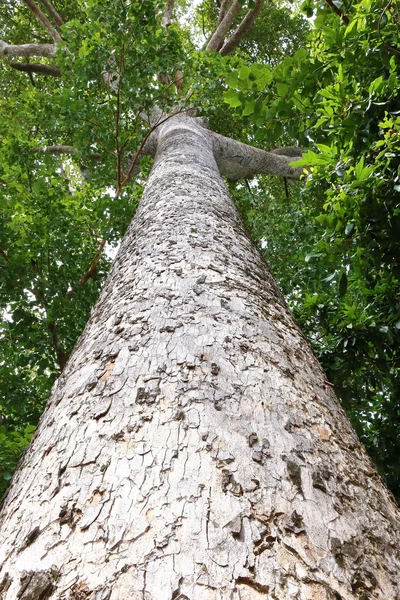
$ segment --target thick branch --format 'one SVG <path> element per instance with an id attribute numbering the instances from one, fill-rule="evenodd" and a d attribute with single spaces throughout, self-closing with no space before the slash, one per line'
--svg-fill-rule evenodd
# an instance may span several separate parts
<path id="1" fill-rule="evenodd" d="M 60 27 L 64 24 L 64 23 L 61 17 L 50 2 L 48 1 L 50 0 L 40 0 L 41 4 L 45 7 L 47 11 L 52 18 L 55 23 Z"/>
<path id="2" fill-rule="evenodd" d="M 229 10 L 225 15 L 221 22 L 217 27 L 211 38 L 208 43 L 206 49 L 213 51 L 219 51 L 222 46 L 224 42 L 225 36 L 230 28 L 236 17 L 239 14 L 241 7 L 239 0 L 235 0 Z"/>
<path id="3" fill-rule="evenodd" d="M 264 0 L 255 0 L 255 7 L 248 11 L 236 30 L 220 50 L 220 54 L 223 56 L 228 55 L 233 53 L 236 48 L 252 26 L 258 15 L 263 6 Z"/>
<path id="4" fill-rule="evenodd" d="M 293 160 L 293 156 L 287 156 L 280 154 L 265 151 L 220 135 L 210 131 L 213 142 L 214 155 L 222 175 L 232 180 L 237 180 L 243 178 L 247 179 L 262 173 L 286 177 L 294 179 L 299 179 L 303 172 L 302 168 L 297 168 L 289 166 Z"/>
<path id="5" fill-rule="evenodd" d="M 19 71 L 30 73 L 38 73 L 47 76 L 60 77 L 62 71 L 58 67 L 54 66 L 37 63 L 22 63 L 16 62 L 18 63 L 10 63 L 11 67 Z"/>
<path id="6" fill-rule="evenodd" d="M 52 58 L 56 56 L 56 44 L 32 44 L 14 45 L 10 45 L 0 39 L 0 55 L 8 56 L 13 57 L 45 57 Z"/>
<path id="7" fill-rule="evenodd" d="M 163 26 L 167 28 L 171 25 L 173 9 L 174 9 L 175 0 L 167 0 L 167 2 L 165 6 L 163 18 Z"/>
<path id="8" fill-rule="evenodd" d="M 22 0 L 36 18 L 43 26 L 56 43 L 61 42 L 61 37 L 59 33 L 53 26 L 44 14 L 36 4 L 31 0 Z"/>

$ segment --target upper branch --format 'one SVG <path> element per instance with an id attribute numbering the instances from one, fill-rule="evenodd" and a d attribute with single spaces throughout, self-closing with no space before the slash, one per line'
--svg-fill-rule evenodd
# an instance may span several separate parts
<path id="1" fill-rule="evenodd" d="M 171 25 L 173 9 L 174 9 L 175 0 L 167 0 L 167 2 L 165 6 L 163 18 L 163 26 L 167 28 Z"/>
<path id="2" fill-rule="evenodd" d="M 55 22 L 57 26 L 61 27 L 64 23 L 61 17 L 50 2 L 48 1 L 50 0 L 40 0 L 41 4 L 45 7 L 47 11 L 52 18 L 54 22 Z"/>
<path id="3" fill-rule="evenodd" d="M 214 155 L 219 168 L 222 175 L 232 180 L 236 180 L 244 178 L 250 178 L 257 174 L 268 174 L 286 177 L 298 180 L 304 171 L 300 168 L 291 167 L 290 164 L 295 157 L 301 157 L 302 149 L 298 148 L 294 157 L 295 150 L 291 147 L 290 157 L 282 153 L 286 150 L 284 148 L 274 152 L 268 152 L 229 138 L 227 138 L 214 132 L 210 131 L 212 138 Z"/>
<path id="4" fill-rule="evenodd" d="M 232 0 L 222 0 L 222 2 L 220 3 L 218 19 L 217 23 L 217 27 L 220 24 L 225 16 L 229 6 L 231 4 Z"/>
<path id="5" fill-rule="evenodd" d="M 232 54 L 243 38 L 247 33 L 253 24 L 262 8 L 264 0 L 255 0 L 255 7 L 249 10 L 239 25 L 236 30 L 232 35 L 225 43 L 221 49 L 220 54 L 224 56 L 230 54 Z"/>
<path id="6" fill-rule="evenodd" d="M 225 37 L 232 24 L 236 18 L 240 11 L 241 7 L 239 0 L 234 0 L 233 4 L 225 15 L 208 42 L 206 49 L 218 52 L 223 45 Z"/>
<path id="7" fill-rule="evenodd" d="M 30 57 L 35 56 L 52 58 L 56 56 L 56 44 L 34 44 L 12 45 L 8 44 L 0 39 L 0 55 L 8 56 L 13 57 Z"/>
<path id="8" fill-rule="evenodd" d="M 31 0 L 23 0 L 23 1 L 32 13 L 36 18 L 43 26 L 52 38 L 56 44 L 57 43 L 61 42 L 61 37 L 59 33 L 53 26 L 44 14 L 36 4 Z"/>

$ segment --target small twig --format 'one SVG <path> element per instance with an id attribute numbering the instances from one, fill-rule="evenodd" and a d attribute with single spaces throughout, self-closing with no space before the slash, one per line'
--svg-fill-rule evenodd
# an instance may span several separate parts
<path id="1" fill-rule="evenodd" d="M 9 260 L 7 253 L 2 249 L 0 247 L 0 253 L 5 259 L 7 263 Z"/>
<path id="2" fill-rule="evenodd" d="M 348 24 L 349 22 L 349 18 L 334 4 L 333 0 L 325 0 L 327 4 L 331 7 L 336 14 L 341 17 L 344 23 Z"/>
<path id="3" fill-rule="evenodd" d="M 106 242 L 107 241 L 102 237 L 99 247 L 93 260 L 89 268 L 86 273 L 82 275 L 77 284 L 79 287 L 83 287 L 83 286 L 89 279 L 93 277 L 95 272 L 102 253 L 104 247 Z M 66 293 L 67 298 L 70 299 L 74 296 L 76 290 L 72 289 Z"/>
<path id="4" fill-rule="evenodd" d="M 57 360 L 61 373 L 67 363 L 68 357 L 62 344 L 61 344 L 59 336 L 57 331 L 56 322 L 52 321 L 48 323 L 48 330 L 49 330 L 53 347 L 56 352 Z"/>

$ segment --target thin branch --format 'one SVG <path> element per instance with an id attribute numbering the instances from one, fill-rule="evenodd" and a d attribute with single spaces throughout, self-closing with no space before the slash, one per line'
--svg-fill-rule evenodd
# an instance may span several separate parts
<path id="1" fill-rule="evenodd" d="M 8 263 L 9 259 L 7 254 L 1 247 L 0 249 L 0 253 L 4 258 Z"/>
<path id="2" fill-rule="evenodd" d="M 56 352 L 57 360 L 61 373 L 67 363 L 68 357 L 62 344 L 59 337 L 56 325 L 54 321 L 48 323 L 48 330 L 49 330 L 53 347 Z"/>
<path id="3" fill-rule="evenodd" d="M 52 18 L 55 23 L 60 27 L 64 24 L 64 23 L 61 17 L 50 2 L 48 1 L 50 0 L 39 0 L 41 3 L 46 9 L 49 14 Z"/>
<path id="4" fill-rule="evenodd" d="M 44 14 L 36 4 L 31 0 L 23 0 L 24 3 L 29 9 L 38 21 L 44 28 L 49 34 L 51 36 L 55 43 L 61 42 L 61 37 L 59 33 L 53 26 Z"/>
<path id="5" fill-rule="evenodd" d="M 167 28 L 171 25 L 173 9 L 174 9 L 175 0 L 167 0 L 167 2 L 165 6 L 163 18 L 163 25 L 166 29 Z"/>
<path id="6" fill-rule="evenodd" d="M 33 57 L 31 56 L 54 58 L 56 55 L 56 44 L 32 44 L 14 45 L 10 45 L 0 39 L 0 55 L 8 56 L 13 57 Z"/>
<path id="7" fill-rule="evenodd" d="M 221 22 L 217 27 L 211 38 L 207 43 L 206 50 L 219 51 L 223 45 L 225 37 L 231 26 L 239 13 L 241 9 L 241 5 L 239 0 L 234 0 L 234 1 L 228 12 L 225 15 Z"/>
<path id="8" fill-rule="evenodd" d="M 348 24 L 349 22 L 349 18 L 336 6 L 332 0 L 326 0 L 326 2 L 338 16 L 340 16 L 344 23 Z"/>
<path id="9" fill-rule="evenodd" d="M 88 270 L 83 274 L 79 280 L 77 286 L 81 287 L 91 278 L 93 278 L 96 270 L 104 247 L 106 242 L 106 240 L 102 237 L 99 247 L 93 260 Z M 75 290 L 71 289 L 66 294 L 67 298 L 71 299 L 75 295 Z"/>
<path id="10" fill-rule="evenodd" d="M 42 75 L 48 76 L 59 77 L 61 76 L 61 71 L 58 67 L 54 66 L 37 63 L 22 63 L 16 62 L 18 63 L 10 63 L 11 67 L 19 71 L 30 73 L 38 73 Z"/>
<path id="11" fill-rule="evenodd" d="M 220 50 L 220 54 L 223 56 L 227 55 L 232 54 L 241 41 L 249 31 L 261 10 L 264 2 L 264 0 L 255 0 L 255 7 L 249 10 L 246 14 L 242 21 L 239 25 L 236 30 Z"/>

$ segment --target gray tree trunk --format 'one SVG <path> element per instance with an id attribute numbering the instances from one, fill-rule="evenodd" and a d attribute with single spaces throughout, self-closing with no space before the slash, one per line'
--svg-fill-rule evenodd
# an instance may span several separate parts
<path id="1" fill-rule="evenodd" d="M 209 133 L 190 117 L 180 116 L 166 121 L 159 129 L 156 160 L 141 203 L 90 320 L 51 397 L 36 434 L 15 477 L 1 512 L 0 597 L 5 600 L 291 600 L 400 599 L 399 568 L 399 511 L 365 453 L 260 256 L 247 237 L 218 170 Z"/>

